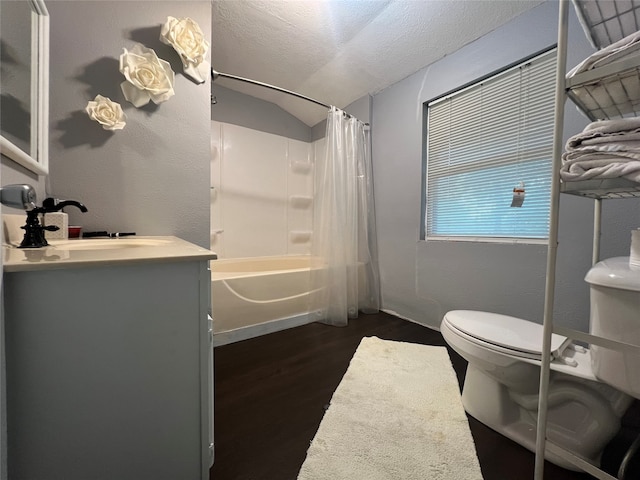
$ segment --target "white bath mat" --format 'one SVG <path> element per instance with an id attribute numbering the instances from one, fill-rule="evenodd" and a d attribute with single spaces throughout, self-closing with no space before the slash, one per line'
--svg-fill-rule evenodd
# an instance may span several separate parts
<path id="1" fill-rule="evenodd" d="M 307 452 L 307 456 L 297 480 L 476 480 L 482 478 L 474 444 L 461 400 L 457 381 L 446 348 L 382 340 L 376 337 L 367 337 L 362 340 L 341 382 L 333 395 L 331 403 Z"/>

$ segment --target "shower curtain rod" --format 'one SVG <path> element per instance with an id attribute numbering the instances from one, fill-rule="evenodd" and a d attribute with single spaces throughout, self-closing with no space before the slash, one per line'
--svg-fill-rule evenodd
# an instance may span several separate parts
<path id="1" fill-rule="evenodd" d="M 269 84 L 246 78 L 216 71 L 212 68 L 211 70 L 212 80 L 215 81 L 217 77 L 221 77 L 235 80 L 268 88 L 300 98 L 324 107 L 328 109 L 332 109 L 332 106 L 319 101 L 314 99 L 292 91 L 288 90 Z"/>

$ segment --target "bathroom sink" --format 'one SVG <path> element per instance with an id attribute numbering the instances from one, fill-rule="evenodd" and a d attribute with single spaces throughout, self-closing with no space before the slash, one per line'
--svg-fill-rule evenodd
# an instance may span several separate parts
<path id="1" fill-rule="evenodd" d="M 54 240 L 49 241 L 51 247 L 62 250 L 105 250 L 143 247 L 165 246 L 171 242 L 165 239 L 155 238 L 110 238 L 108 239 L 92 239 Z"/>
<path id="2" fill-rule="evenodd" d="M 49 245 L 38 248 L 19 248 L 19 243 L 4 244 L 2 250 L 5 272 L 12 272 L 69 268 L 94 267 L 104 265 L 148 263 L 153 262 L 210 260 L 216 257 L 214 252 L 173 236 L 137 236 L 121 238 L 93 238 L 48 240 Z"/>

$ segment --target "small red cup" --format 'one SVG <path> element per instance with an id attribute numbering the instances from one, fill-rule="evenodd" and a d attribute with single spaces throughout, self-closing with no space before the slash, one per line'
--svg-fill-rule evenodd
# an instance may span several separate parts
<path id="1" fill-rule="evenodd" d="M 82 227 L 80 226 L 69 226 L 68 229 L 68 238 L 79 238 L 81 233 Z"/>

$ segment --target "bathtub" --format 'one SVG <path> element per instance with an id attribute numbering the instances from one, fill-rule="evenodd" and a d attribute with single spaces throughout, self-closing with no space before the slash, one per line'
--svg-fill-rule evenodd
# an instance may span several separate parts
<path id="1" fill-rule="evenodd" d="M 219 259 L 210 262 L 211 274 L 211 299 L 214 330 L 214 345 L 218 346 L 301 325 L 312 322 L 308 305 L 310 289 L 310 269 L 313 265 L 311 257 L 306 255 Z"/>

